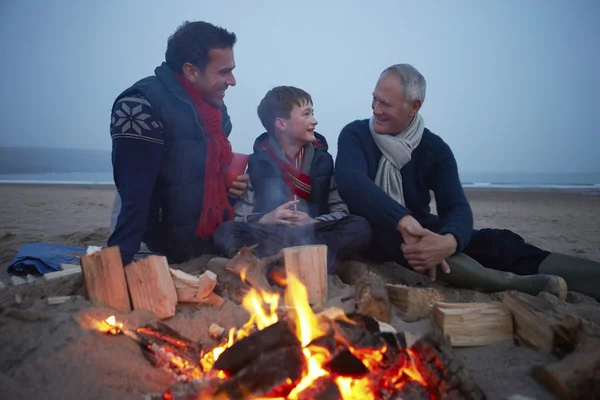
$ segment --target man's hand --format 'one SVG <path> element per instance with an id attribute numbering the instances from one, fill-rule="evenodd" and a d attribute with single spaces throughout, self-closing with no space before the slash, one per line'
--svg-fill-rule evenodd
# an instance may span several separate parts
<path id="1" fill-rule="evenodd" d="M 425 271 L 429 271 L 429 276 L 435 281 L 435 269 L 439 264 L 445 273 L 450 273 L 450 268 L 446 261 L 448 257 L 455 253 L 457 246 L 456 240 L 452 234 L 440 235 L 423 228 L 406 227 L 410 235 L 420 237 L 418 243 L 408 244 L 403 244 L 402 248 L 405 257 L 411 266 L 418 272 Z"/>
<path id="2" fill-rule="evenodd" d="M 295 211 L 294 215 L 292 218 L 292 226 L 301 226 L 311 224 L 318 222 L 317 220 L 311 218 L 307 213 L 300 211 Z"/>
<path id="3" fill-rule="evenodd" d="M 266 224 L 276 224 L 292 226 L 293 224 L 293 219 L 296 213 L 294 210 L 295 205 L 300 201 L 294 200 L 286 203 L 280 206 L 271 212 L 266 214 L 258 220 L 259 223 Z"/>
<path id="4" fill-rule="evenodd" d="M 233 198 L 238 198 L 242 196 L 246 191 L 248 186 L 249 176 L 250 175 L 245 174 L 237 176 L 236 180 L 232 182 L 231 187 L 228 191 L 228 195 Z"/>

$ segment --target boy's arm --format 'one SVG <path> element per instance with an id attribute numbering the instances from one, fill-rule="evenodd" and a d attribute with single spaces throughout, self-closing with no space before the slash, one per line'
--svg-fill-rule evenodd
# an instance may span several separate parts
<path id="1" fill-rule="evenodd" d="M 321 215 L 315 218 L 315 220 L 320 221 L 329 221 L 338 220 L 343 218 L 349 215 L 349 211 L 347 205 L 341 198 L 338 192 L 337 187 L 334 176 L 332 176 L 330 181 L 330 185 L 328 199 L 329 213 Z"/>

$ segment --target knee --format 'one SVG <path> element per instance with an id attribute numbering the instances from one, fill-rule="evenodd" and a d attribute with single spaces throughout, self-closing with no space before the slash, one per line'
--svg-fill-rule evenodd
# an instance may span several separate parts
<path id="1" fill-rule="evenodd" d="M 230 221 L 228 221 L 221 224 L 215 232 L 213 236 L 214 248 L 220 252 L 226 253 L 230 247 L 229 244 L 231 242 L 231 238 L 235 237 L 235 232 L 239 229 L 237 225 L 241 223 Z"/>
<path id="2" fill-rule="evenodd" d="M 364 217 L 352 215 L 347 218 L 351 219 L 352 230 L 356 238 L 360 245 L 368 245 L 372 239 L 373 234 L 371 226 L 367 220 Z"/>

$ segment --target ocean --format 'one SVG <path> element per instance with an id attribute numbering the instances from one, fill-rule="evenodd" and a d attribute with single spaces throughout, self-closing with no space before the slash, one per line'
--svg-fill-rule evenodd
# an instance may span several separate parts
<path id="1" fill-rule="evenodd" d="M 596 173 L 513 173 L 475 172 L 460 172 L 460 178 L 464 188 L 496 188 L 519 189 L 551 189 L 574 190 L 587 190 L 600 191 L 600 172 Z M 111 172 L 103 173 L 79 173 L 16 174 L 4 175 L 0 174 L 0 183 L 41 184 L 79 184 L 102 185 L 114 185 L 113 177 Z"/>

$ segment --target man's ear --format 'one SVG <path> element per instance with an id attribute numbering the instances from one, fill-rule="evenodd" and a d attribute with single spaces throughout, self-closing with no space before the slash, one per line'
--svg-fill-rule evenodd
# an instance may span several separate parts
<path id="1" fill-rule="evenodd" d="M 285 131 L 287 127 L 287 123 L 284 119 L 280 118 L 276 118 L 274 122 L 274 126 L 276 130 L 283 131 Z"/>
<path id="2" fill-rule="evenodd" d="M 195 66 L 190 63 L 185 63 L 182 68 L 183 70 L 183 74 L 189 81 L 194 82 L 196 81 L 198 74 L 198 70 Z"/>
<path id="3" fill-rule="evenodd" d="M 410 116 L 413 117 L 417 114 L 420 109 L 422 105 L 422 101 L 418 99 L 412 102 Z"/>

